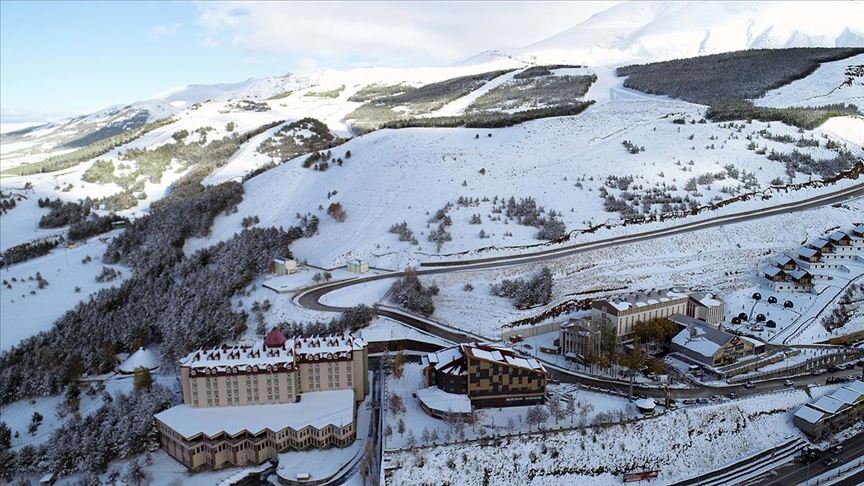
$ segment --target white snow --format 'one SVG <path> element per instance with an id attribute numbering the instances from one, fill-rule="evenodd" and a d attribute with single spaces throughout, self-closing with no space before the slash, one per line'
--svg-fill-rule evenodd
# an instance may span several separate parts
<path id="1" fill-rule="evenodd" d="M 300 403 L 213 407 L 192 407 L 185 404 L 177 405 L 154 416 L 186 438 L 190 438 L 199 433 L 212 437 L 221 432 L 235 435 L 245 430 L 254 435 L 266 430 L 277 432 L 289 427 L 297 431 L 309 425 L 319 430 L 328 425 L 342 427 L 351 423 L 354 418 L 354 392 L 350 390 L 327 391 L 303 393 Z"/>
<path id="2" fill-rule="evenodd" d="M 142 367 L 150 370 L 154 370 L 160 366 L 160 359 L 158 354 L 151 349 L 146 349 L 141 347 L 119 365 L 118 370 L 123 373 L 134 373 L 137 369 Z"/>
<path id="3" fill-rule="evenodd" d="M 852 66 L 864 65 L 864 53 L 845 59 L 821 64 L 813 74 L 768 92 L 761 98 L 754 100 L 754 104 L 762 106 L 778 107 L 819 106 L 840 103 L 850 103 L 860 107 L 864 106 L 864 76 L 851 76 L 847 78 L 846 71 Z M 860 135 L 859 144 L 864 138 L 864 131 L 860 131 Z M 844 85 L 848 78 L 849 84 Z"/>

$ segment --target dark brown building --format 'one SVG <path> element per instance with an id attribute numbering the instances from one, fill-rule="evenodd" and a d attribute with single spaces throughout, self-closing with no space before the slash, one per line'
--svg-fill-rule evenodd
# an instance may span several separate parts
<path id="1" fill-rule="evenodd" d="M 444 392 L 456 394 L 467 394 L 473 407 L 498 407 L 536 404 L 545 401 L 546 370 L 536 359 L 524 357 L 512 349 L 485 344 L 460 344 L 423 357 L 425 382 L 427 386 L 436 386 Z"/>

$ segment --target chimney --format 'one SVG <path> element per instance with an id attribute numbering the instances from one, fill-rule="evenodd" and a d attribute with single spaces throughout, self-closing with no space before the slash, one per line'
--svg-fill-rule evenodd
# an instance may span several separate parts
<path id="1" fill-rule="evenodd" d="M 688 322 L 688 328 L 690 339 L 695 339 L 697 334 L 695 326 L 692 322 Z"/>

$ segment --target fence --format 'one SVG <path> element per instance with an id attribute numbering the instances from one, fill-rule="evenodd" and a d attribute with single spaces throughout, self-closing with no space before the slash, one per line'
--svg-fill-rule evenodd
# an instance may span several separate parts
<path id="1" fill-rule="evenodd" d="M 531 337 L 543 334 L 560 331 L 562 323 L 558 322 L 551 323 L 522 328 L 516 328 L 504 331 L 502 331 L 502 340 L 509 340 L 512 336 L 521 335 L 524 337 Z"/>
<path id="2" fill-rule="evenodd" d="M 776 378 L 788 377 L 797 374 L 804 373 L 812 369 L 840 362 L 848 361 L 860 357 L 864 352 L 860 350 L 850 350 L 842 352 L 808 359 L 800 364 L 780 369 L 751 374 L 740 375 L 729 379 L 730 382 L 737 382 L 747 380 L 766 380 Z"/>
<path id="3" fill-rule="evenodd" d="M 840 467 L 830 470 L 822 474 L 805 482 L 800 486 L 813 486 L 832 481 L 845 474 L 859 467 L 864 467 L 864 457 L 861 457 Z"/>

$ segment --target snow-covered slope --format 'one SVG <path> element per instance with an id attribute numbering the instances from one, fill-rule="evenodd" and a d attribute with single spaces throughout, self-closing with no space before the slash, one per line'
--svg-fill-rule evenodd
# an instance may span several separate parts
<path id="1" fill-rule="evenodd" d="M 859 1 L 837 2 L 693 2 L 624 2 L 594 15 L 578 25 L 537 43 L 518 49 L 487 52 L 466 61 L 470 63 L 502 56 L 537 62 L 568 62 L 597 65 L 604 65 L 656 61 L 746 49 L 797 47 L 843 47 L 864 45 L 864 3 Z"/>
<path id="2" fill-rule="evenodd" d="M 757 105 L 774 107 L 805 106 L 820 106 L 841 103 L 852 103 L 864 111 L 864 54 L 845 59 L 822 64 L 813 74 L 767 93 L 761 98 L 753 101 Z"/>

